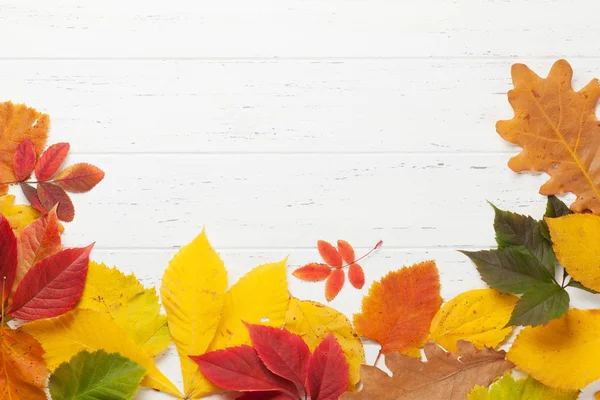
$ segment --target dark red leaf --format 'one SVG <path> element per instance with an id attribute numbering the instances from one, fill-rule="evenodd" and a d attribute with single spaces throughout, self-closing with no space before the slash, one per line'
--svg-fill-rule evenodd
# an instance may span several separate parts
<path id="1" fill-rule="evenodd" d="M 342 240 L 338 240 L 337 243 L 338 250 L 340 254 L 344 261 L 348 262 L 346 263 L 351 263 L 355 261 L 355 252 L 352 246 L 346 241 Z"/>
<path id="2" fill-rule="evenodd" d="M 104 177 L 104 172 L 100 169 L 93 165 L 85 163 L 78 163 L 66 168 L 55 177 L 54 182 L 65 190 L 70 192 L 79 193 L 87 192 L 97 185 Z"/>
<path id="3" fill-rule="evenodd" d="M 338 268 L 342 267 L 343 263 L 342 257 L 336 248 L 327 241 L 319 240 L 317 243 L 319 252 L 324 261 L 328 264 L 333 267 Z"/>
<path id="4" fill-rule="evenodd" d="M 79 300 L 82 294 L 88 269 L 89 257 L 93 244 L 83 248 L 74 248 L 61 251 L 42 260 L 28 271 L 17 288 L 9 308 L 8 314 L 13 317 L 26 320 L 34 320 L 58 316 L 72 309 Z"/>
<path id="5" fill-rule="evenodd" d="M 293 275 L 298 278 L 308 281 L 321 281 L 325 279 L 330 275 L 332 271 L 331 267 L 325 264 L 311 263 L 297 269 L 293 273 Z"/>
<path id="6" fill-rule="evenodd" d="M 0 279 L 2 279 L 0 290 L 2 301 L 6 300 L 11 291 L 13 283 L 15 278 L 17 266 L 17 240 L 7 219 L 0 213 Z"/>
<path id="7" fill-rule="evenodd" d="M 303 387 L 306 381 L 310 351 L 308 345 L 303 341 L 301 337 L 288 331 L 268 326 L 258 325 L 246 324 L 254 348 L 266 367 L 272 372 Z"/>
<path id="8" fill-rule="evenodd" d="M 331 332 L 317 347 L 310 358 L 309 365 L 309 370 L 307 384 L 311 398 L 311 400 L 338 400 L 341 395 L 346 391 L 348 384 L 348 379 L 349 367 L 339 344 Z"/>
<path id="9" fill-rule="evenodd" d="M 203 375 L 214 384 L 225 389 L 239 391 L 280 391 L 290 395 L 295 395 L 297 390 L 294 384 L 274 374 L 265 367 L 254 348 L 245 345 L 206 353 L 198 356 L 188 356 L 198 364 L 200 370 Z"/>
<path id="10" fill-rule="evenodd" d="M 40 200 L 36 189 L 31 185 L 27 183 L 21 182 L 20 186 L 27 200 L 29 201 L 30 205 L 38 211 L 45 214 L 48 210 L 45 209 Z"/>
<path id="11" fill-rule="evenodd" d="M 56 173 L 64 161 L 70 148 L 69 143 L 57 143 L 48 147 L 40 157 L 35 169 L 36 177 L 37 181 L 47 181 Z"/>
<path id="12" fill-rule="evenodd" d="M 295 398 L 283 393 L 279 392 L 246 392 L 241 396 L 236 398 L 235 400 L 295 400 Z"/>
<path id="13" fill-rule="evenodd" d="M 31 175 L 36 163 L 36 154 L 34 146 L 30 139 L 25 139 L 19 143 L 13 156 L 13 171 L 17 181 L 22 181 L 27 179 Z"/>
<path id="14" fill-rule="evenodd" d="M 74 218 L 75 213 L 73 204 L 67 193 L 60 187 L 51 183 L 43 182 L 38 184 L 37 190 L 38 196 L 42 205 L 46 210 L 50 210 L 58 203 L 57 215 L 60 220 L 67 222 L 71 222 Z"/>
<path id="15" fill-rule="evenodd" d="M 341 290 L 344 284 L 345 280 L 345 275 L 344 270 L 340 269 L 335 269 L 332 273 L 327 279 L 326 283 L 325 292 L 327 301 L 333 300 L 338 294 Z"/>
<path id="16" fill-rule="evenodd" d="M 355 263 L 350 265 L 348 272 L 348 277 L 350 282 L 354 287 L 358 289 L 362 289 L 364 285 L 365 281 L 365 277 L 364 272 L 361 266 Z"/>

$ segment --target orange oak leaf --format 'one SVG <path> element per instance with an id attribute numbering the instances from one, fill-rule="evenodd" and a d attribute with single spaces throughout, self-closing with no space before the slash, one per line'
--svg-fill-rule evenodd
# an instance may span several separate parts
<path id="1" fill-rule="evenodd" d="M 364 271 L 359 264 L 354 263 L 349 266 L 348 272 L 348 277 L 350 282 L 355 288 L 359 289 L 363 288 L 365 282 L 365 278 Z"/>
<path id="2" fill-rule="evenodd" d="M 522 147 L 521 153 L 510 159 L 508 166 L 515 172 L 527 171 L 546 172 L 551 177 L 540 189 L 540 193 L 546 196 L 568 192 L 574 193 L 577 198 L 570 208 L 576 212 L 592 211 L 595 215 L 600 213 L 600 123 L 596 117 L 595 110 L 600 94 L 600 82 L 595 78 L 577 93 L 571 86 L 573 71 L 568 62 L 560 59 L 552 67 L 546 79 L 541 78 L 523 64 L 515 64 L 512 68 L 512 78 L 515 89 L 508 91 L 508 99 L 514 110 L 514 116 L 512 120 L 498 121 L 496 126 L 498 134 L 506 140 Z"/>
<path id="3" fill-rule="evenodd" d="M 379 355 L 396 351 L 416 357 L 420 356 L 419 350 L 425 343 L 427 339 L 431 322 L 441 305 L 439 274 L 434 261 L 427 261 L 389 273 L 378 282 L 374 282 L 369 291 L 368 295 L 363 298 L 362 307 L 362 312 L 354 315 L 354 324 L 356 332 L 360 335 L 376 341 L 382 345 Z"/>
<path id="4" fill-rule="evenodd" d="M 345 274 L 343 270 L 339 269 L 334 269 L 327 279 L 326 283 L 325 292 L 327 301 L 331 301 L 338 295 L 342 288 L 344 284 L 345 280 Z"/>
<path id="5" fill-rule="evenodd" d="M 339 252 L 343 260 L 348 263 L 353 263 L 355 260 L 355 252 L 353 248 L 347 241 L 343 240 L 338 240 L 337 243 L 338 252 Z"/>
<path id="6" fill-rule="evenodd" d="M 308 281 L 321 281 L 326 279 L 332 272 L 331 267 L 325 264 L 315 263 L 311 263 L 297 269 L 293 273 L 293 275 L 298 278 Z"/>
<path id="7" fill-rule="evenodd" d="M 328 242 L 323 240 L 319 240 L 317 244 L 318 246 L 318 250 L 321 256 L 326 263 L 331 266 L 337 268 L 341 268 L 343 264 L 342 257 L 336 248 Z"/>

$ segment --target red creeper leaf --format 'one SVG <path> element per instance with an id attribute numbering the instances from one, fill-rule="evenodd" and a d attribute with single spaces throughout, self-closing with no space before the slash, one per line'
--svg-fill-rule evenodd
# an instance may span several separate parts
<path id="1" fill-rule="evenodd" d="M 66 222 L 71 222 L 74 218 L 75 213 L 73 204 L 67 193 L 60 187 L 51 183 L 42 182 L 38 184 L 37 190 L 38 196 L 44 208 L 48 210 L 52 209 L 58 203 L 57 214 L 59 219 Z"/>
<path id="2" fill-rule="evenodd" d="M 2 293 L 2 302 L 7 298 L 10 293 L 15 278 L 17 266 L 17 240 L 7 219 L 0 213 L 0 293 Z"/>
<path id="3" fill-rule="evenodd" d="M 58 170 L 64 161 L 70 148 L 69 143 L 57 143 L 48 147 L 40 157 L 35 169 L 36 179 L 41 182 L 49 180 Z"/>
<path id="4" fill-rule="evenodd" d="M 330 276 L 328 278 L 326 282 L 326 286 L 325 290 L 327 302 L 333 300 L 338 294 L 341 290 L 344 284 L 345 278 L 345 272 L 341 269 L 334 269 Z"/>
<path id="5" fill-rule="evenodd" d="M 99 183 L 104 177 L 104 172 L 100 169 L 93 165 L 85 163 L 78 163 L 66 168 L 55 177 L 54 182 L 66 191 L 76 193 L 81 193 L 89 191 Z"/>
<path id="6" fill-rule="evenodd" d="M 298 278 L 308 281 L 321 281 L 327 278 L 331 274 L 332 270 L 329 266 L 325 264 L 315 263 L 311 263 L 297 269 L 293 273 L 293 275 Z"/>
<path id="7" fill-rule="evenodd" d="M 338 250 L 340 254 L 344 261 L 348 263 L 353 263 L 355 260 L 355 252 L 352 246 L 346 241 L 342 240 L 338 240 L 337 243 Z"/>
<path id="8" fill-rule="evenodd" d="M 362 289 L 364 285 L 365 281 L 365 277 L 363 269 L 360 265 L 355 263 L 350 265 L 348 272 L 348 277 L 350 282 L 354 287 L 358 289 Z"/>
<path id="9" fill-rule="evenodd" d="M 343 263 L 342 257 L 336 248 L 327 241 L 319 240 L 317 244 L 318 244 L 318 249 L 321 256 L 326 263 L 333 267 L 338 268 L 342 267 Z"/>
<path id="10" fill-rule="evenodd" d="M 341 347 L 331 332 L 317 347 L 310 358 L 309 365 L 309 373 L 307 383 L 312 400 L 338 400 L 341 395 L 345 392 L 348 385 L 348 377 L 349 367 L 341 348 Z"/>
<path id="11" fill-rule="evenodd" d="M 34 209 L 44 214 L 48 211 L 42 204 L 39 198 L 36 188 L 25 182 L 20 182 L 20 186 L 26 198 Z"/>
<path id="12" fill-rule="evenodd" d="M 295 398 L 283 393 L 277 392 L 246 392 L 241 396 L 236 398 L 236 400 L 295 400 Z"/>
<path id="13" fill-rule="evenodd" d="M 13 156 L 13 170 L 16 180 L 20 182 L 27 179 L 31 175 L 36 163 L 36 153 L 34 145 L 30 139 L 25 139 L 19 143 Z"/>

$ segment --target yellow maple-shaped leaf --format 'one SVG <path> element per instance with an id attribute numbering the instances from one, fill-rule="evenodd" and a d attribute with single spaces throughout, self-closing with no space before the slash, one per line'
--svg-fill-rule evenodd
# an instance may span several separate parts
<path id="1" fill-rule="evenodd" d="M 600 292 L 600 217 L 589 214 L 572 214 L 558 218 L 546 219 L 551 236 L 554 250 L 557 258 L 571 276 L 588 288 Z"/>
<path id="2" fill-rule="evenodd" d="M 365 357 L 363 345 L 347 317 L 335 309 L 314 301 L 302 301 L 292 296 L 285 318 L 285 329 L 302 337 L 312 352 L 331 331 L 340 345 L 349 365 L 349 390 L 355 390 L 356 386 L 360 380 L 360 366 L 365 363 Z"/>
<path id="3" fill-rule="evenodd" d="M 40 320 L 25 324 L 20 329 L 37 339 L 42 345 L 45 352 L 44 356 L 48 368 L 52 371 L 57 368 L 59 364 L 70 360 L 72 356 L 83 350 L 90 351 L 103 350 L 110 354 L 116 352 L 136 362 L 146 369 L 147 374 L 141 384 L 177 396 L 182 396 L 179 391 L 158 369 L 154 364 L 151 357 L 131 340 L 109 315 L 94 310 L 82 309 L 76 309 L 57 318 Z"/>
<path id="4" fill-rule="evenodd" d="M 432 321 L 430 329 L 430 340 L 435 341 L 450 352 L 458 352 L 457 341 L 464 340 L 471 342 L 480 350 L 485 346 L 494 348 L 501 344 L 512 331 L 513 327 L 506 327 L 518 298 L 510 294 L 503 294 L 493 289 L 478 289 L 462 293 L 445 303 L 437 313 Z"/>
<path id="5" fill-rule="evenodd" d="M 20 234 L 23 229 L 30 224 L 40 216 L 40 213 L 31 206 L 18 204 L 19 205 L 14 205 L 15 196 L 11 195 L 7 195 L 0 197 L 0 214 L 5 216 L 16 235 Z"/>
<path id="6" fill-rule="evenodd" d="M 600 378 L 600 339 L 600 310 L 585 310 L 571 309 L 561 317 L 551 321 L 546 325 L 535 327 L 526 327 L 518 335 L 508 354 L 507 358 L 538 381 L 550 387 L 567 390 L 578 390 Z"/>
<path id="7" fill-rule="evenodd" d="M 168 329 L 166 315 L 161 315 L 159 300 L 155 290 L 144 288 L 133 274 L 127 276 L 115 268 L 109 268 L 105 265 L 91 261 L 89 264 L 86 284 L 78 307 L 108 313 L 136 344 L 153 357 L 165 349 L 171 339 Z"/>
<path id="8" fill-rule="evenodd" d="M 191 397 L 197 397 L 201 394 L 214 390 L 214 386 L 200 374 L 196 363 L 189 359 L 189 355 L 199 355 L 205 353 L 214 337 L 221 317 L 227 286 L 227 272 L 220 257 L 211 246 L 204 231 L 200 235 L 178 252 L 170 262 L 163 276 L 161 290 L 161 297 L 167 313 L 170 332 L 177 347 L 181 365 L 185 394 Z"/>
<path id="9" fill-rule="evenodd" d="M 479 386 L 475 386 L 469 394 L 467 400 L 576 400 L 579 395 L 579 391 L 567 391 L 548 387 L 530 377 L 523 379 L 515 380 L 509 372 L 490 386 L 489 391 L 487 387 Z"/>
<path id="10" fill-rule="evenodd" d="M 26 139 L 30 139 L 34 146 L 37 155 L 39 156 L 45 145 L 46 140 L 49 127 L 49 116 L 38 111 L 23 104 L 15 104 L 8 102 L 0 103 L 0 182 L 12 182 L 16 180 L 13 170 L 13 157 L 19 143 Z M 7 185 L 0 184 L 0 195 L 6 194 L 7 189 Z"/>

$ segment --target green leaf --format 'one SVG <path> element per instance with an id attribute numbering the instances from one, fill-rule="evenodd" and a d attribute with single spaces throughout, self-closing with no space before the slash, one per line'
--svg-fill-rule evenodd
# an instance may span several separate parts
<path id="1" fill-rule="evenodd" d="M 579 391 L 568 391 L 551 388 L 546 386 L 530 377 L 523 379 L 515 380 L 512 376 L 510 372 L 508 373 L 491 385 L 489 389 L 482 386 L 475 386 L 468 395 L 467 400 L 576 400 L 579 395 Z"/>
<path id="2" fill-rule="evenodd" d="M 536 326 L 545 324 L 554 319 L 558 318 L 568 311 L 570 299 L 569 295 L 564 288 L 557 284 L 553 283 L 536 283 L 527 290 L 516 304 L 507 326 Z"/>
<path id="3" fill-rule="evenodd" d="M 124 400 L 131 399 L 139 387 L 141 381 L 145 374 L 145 369 L 135 362 L 116 353 L 108 354 L 101 350 L 93 353 L 83 351 L 74 356 L 69 362 L 59 365 L 49 380 L 49 390 L 53 400 L 90 400 L 105 399 Z"/>
<path id="4" fill-rule="evenodd" d="M 460 251 L 466 255 L 475 263 L 482 278 L 490 287 L 500 291 L 518 294 L 526 292 L 532 284 L 539 283 L 551 283 L 555 281 L 547 269 L 541 264 L 539 260 L 530 253 L 514 248 L 509 247 L 503 249 L 479 251 L 475 252 Z"/>
<path id="5" fill-rule="evenodd" d="M 573 213 L 565 203 L 555 196 L 549 196 L 548 199 L 546 210 L 544 217 L 551 218 L 556 218 L 571 214 Z"/>
<path id="6" fill-rule="evenodd" d="M 593 294 L 599 294 L 600 292 L 598 292 L 592 289 L 589 289 L 579 282 L 572 279 L 571 280 L 567 286 L 572 287 L 586 291 Z"/>
<path id="7" fill-rule="evenodd" d="M 532 217 L 498 209 L 497 207 L 490 203 L 495 210 L 494 227 L 496 234 L 496 239 L 499 248 L 503 248 L 512 247 L 530 253 L 539 260 L 542 265 L 547 269 L 553 277 L 556 272 L 556 258 L 550 241 L 544 236 L 544 229 L 547 233 L 547 228 L 541 222 L 534 219 Z"/>

